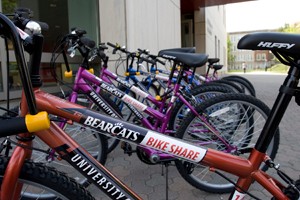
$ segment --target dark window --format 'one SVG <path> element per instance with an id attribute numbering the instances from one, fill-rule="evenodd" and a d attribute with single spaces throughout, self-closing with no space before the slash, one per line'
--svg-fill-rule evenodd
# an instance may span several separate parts
<path id="1" fill-rule="evenodd" d="M 33 13 L 33 19 L 39 21 L 46 22 L 49 26 L 49 31 L 43 31 L 44 39 L 45 37 L 43 52 L 52 52 L 56 42 L 60 37 L 70 32 L 71 28 L 75 27 L 86 30 L 87 32 L 86 36 L 94 40 L 98 44 L 100 40 L 99 35 L 99 16 L 98 14 L 99 8 L 97 0 L 90 0 L 86 1 L 80 0 L 6 0 L 2 0 L 2 5 L 3 13 L 13 13 L 17 7 L 29 8 Z M 49 55 L 43 55 L 44 60 L 41 66 L 41 73 L 40 73 L 45 85 L 52 85 L 55 83 L 55 79 L 51 77 L 50 59 Z M 17 69 L 15 62 L 10 62 L 9 73 L 9 86 L 11 90 L 16 90 L 21 89 L 19 73 L 16 73 Z M 56 63 L 56 75 L 63 79 L 62 75 L 63 73 L 63 67 L 64 63 Z M 0 91 L 2 91 L 2 84 L 7 84 L 2 81 L 1 69 L 0 72 Z M 11 43 L 9 43 L 9 49 L 13 49 Z"/>

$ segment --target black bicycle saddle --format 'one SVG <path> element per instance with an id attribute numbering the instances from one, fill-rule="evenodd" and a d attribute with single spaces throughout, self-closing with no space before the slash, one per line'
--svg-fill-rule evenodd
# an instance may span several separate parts
<path id="1" fill-rule="evenodd" d="M 181 47 L 183 48 L 178 48 L 164 49 L 159 51 L 159 54 L 163 54 L 164 52 L 168 52 L 170 51 L 175 52 L 190 53 L 195 53 L 196 51 L 196 47 Z"/>
<path id="2" fill-rule="evenodd" d="M 220 59 L 218 58 L 208 58 L 208 61 L 209 65 L 213 65 L 215 63 L 219 62 Z"/>
<path id="3" fill-rule="evenodd" d="M 284 53 L 291 55 L 295 55 L 300 56 L 300 34 L 285 33 L 271 32 L 262 32 L 260 33 L 254 33 L 248 34 L 243 37 L 242 37 L 238 43 L 238 47 L 239 49 L 260 50 L 269 50 Z"/>
<path id="4" fill-rule="evenodd" d="M 218 70 L 222 69 L 223 67 L 223 65 L 215 64 L 213 65 L 210 66 L 210 67 L 217 71 Z"/>
<path id="5" fill-rule="evenodd" d="M 186 66 L 191 67 L 199 67 L 203 66 L 207 62 L 208 56 L 207 54 L 191 53 L 187 53 L 168 51 L 162 51 L 164 52 L 159 52 L 159 56 L 164 58 L 167 59 L 172 60 L 176 62 L 179 62 Z"/>

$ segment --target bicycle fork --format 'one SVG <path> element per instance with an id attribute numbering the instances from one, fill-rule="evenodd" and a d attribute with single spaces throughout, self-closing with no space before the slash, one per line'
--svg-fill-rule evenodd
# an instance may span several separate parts
<path id="1" fill-rule="evenodd" d="M 4 175 L 1 187 L 1 200 L 15 200 L 19 199 L 19 198 L 23 185 L 22 183 L 18 183 L 18 179 L 21 173 L 21 170 L 25 160 L 30 158 L 32 153 L 31 146 L 32 148 L 32 141 L 34 137 L 31 133 L 21 133 L 16 136 L 18 143 L 12 154 Z M 21 102 L 20 104 L 21 112 L 21 116 L 25 116 L 26 115 L 22 113 L 28 113 L 27 101 L 26 100 L 24 92 L 22 92 Z M 23 147 L 25 146 L 26 148 Z"/>
<path id="2" fill-rule="evenodd" d="M 32 145 L 32 134 L 27 133 L 25 134 L 19 134 L 17 137 L 18 141 L 18 145 L 14 150 L 5 172 L 4 175 L 1 187 L 1 200 L 15 200 L 19 199 L 19 198 L 23 184 L 22 183 L 18 183 L 18 179 L 21 173 L 21 170 L 25 160 L 31 157 L 32 150 L 30 148 Z M 20 146 L 25 146 L 29 148 L 24 148 Z"/>

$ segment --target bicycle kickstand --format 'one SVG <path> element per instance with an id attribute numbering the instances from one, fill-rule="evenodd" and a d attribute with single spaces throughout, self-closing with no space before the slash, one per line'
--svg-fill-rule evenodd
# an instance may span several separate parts
<path id="1" fill-rule="evenodd" d="M 165 172 L 166 176 L 165 175 L 166 179 L 166 200 L 168 200 L 168 193 L 169 189 L 168 182 L 168 168 L 170 163 L 168 162 L 164 162 L 164 165 L 162 165 L 162 176 L 164 176 L 164 171 L 163 167 L 165 166 L 166 170 Z"/>

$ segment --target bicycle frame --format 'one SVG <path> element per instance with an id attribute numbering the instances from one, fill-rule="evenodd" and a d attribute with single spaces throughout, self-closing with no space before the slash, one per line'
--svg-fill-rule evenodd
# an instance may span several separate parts
<path id="1" fill-rule="evenodd" d="M 118 119 L 109 117 L 75 104 L 69 102 L 52 95 L 36 89 L 35 94 L 38 109 L 50 112 L 99 131 L 112 137 L 116 137 L 122 140 L 149 148 L 155 149 L 194 163 L 199 163 L 207 165 L 214 169 L 219 169 L 241 177 L 238 183 L 239 186 L 245 189 L 250 186 L 251 182 L 254 180 L 261 184 L 272 194 L 279 199 L 286 199 L 280 190 L 283 186 L 271 177 L 259 169 L 260 165 L 266 157 L 265 154 L 254 149 L 251 154 L 248 160 L 240 157 L 210 149 L 206 149 L 202 147 L 195 146 L 184 141 L 149 130 L 126 122 L 123 122 Z M 139 199 L 139 197 L 114 177 L 90 155 L 84 150 L 54 123 L 52 121 L 50 130 L 36 132 L 35 134 L 50 147 L 56 150 L 59 155 L 85 176 L 100 189 L 110 197 L 115 199 L 117 195 L 121 196 L 126 195 L 120 199 Z M 27 149 L 17 146 L 12 155 L 12 159 L 9 164 L 5 177 L 9 177 L 9 179 L 4 179 L 2 184 L 10 186 L 6 188 L 2 187 L 1 195 L 2 199 L 7 199 L 9 194 L 14 194 L 14 187 L 11 187 L 19 176 L 18 169 L 20 169 L 25 159 L 30 157 L 31 151 Z M 26 113 L 26 105 L 24 95 L 21 104 L 22 113 Z M 242 195 L 237 190 L 231 199 L 238 199 L 236 195 Z M 21 144 L 26 145 L 31 145 L 31 141 L 22 141 Z M 112 187 L 107 188 L 103 188 L 103 183 Z M 29 133 L 26 133 L 26 137 L 33 135 Z M 115 187 L 116 190 L 110 189 Z M 279 187 L 275 186 L 275 182 Z M 102 183 L 100 186 L 99 181 Z"/>

